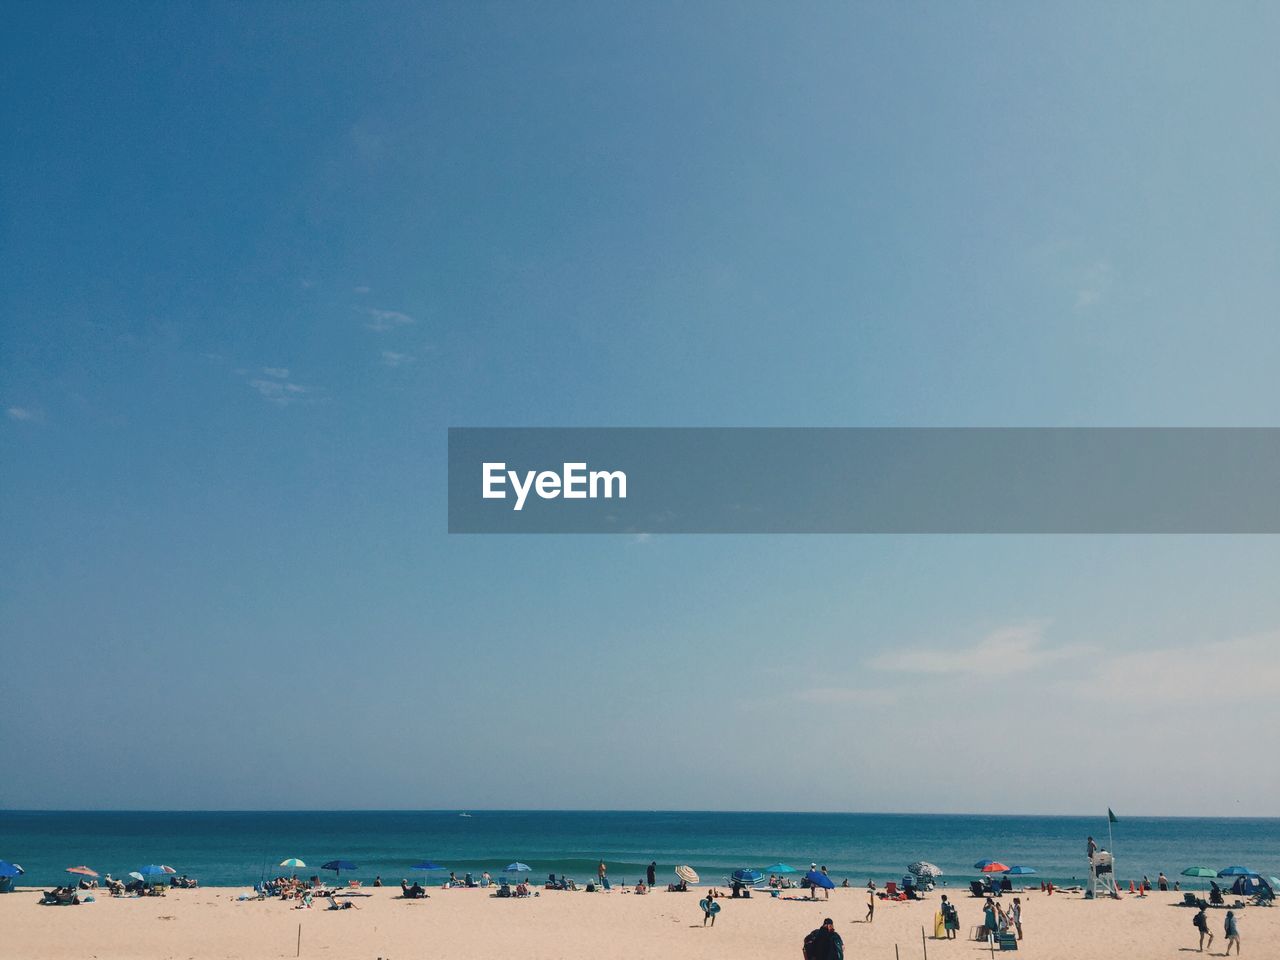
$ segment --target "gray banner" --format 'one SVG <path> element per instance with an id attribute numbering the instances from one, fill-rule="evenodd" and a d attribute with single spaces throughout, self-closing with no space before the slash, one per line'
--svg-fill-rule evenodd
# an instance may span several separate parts
<path id="1" fill-rule="evenodd" d="M 450 428 L 449 433 L 449 532 L 467 533 L 1280 533 L 1280 434 L 1279 428 Z"/>

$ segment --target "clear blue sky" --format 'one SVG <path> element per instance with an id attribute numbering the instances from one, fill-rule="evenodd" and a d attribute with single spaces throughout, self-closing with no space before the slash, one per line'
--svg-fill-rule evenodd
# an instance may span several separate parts
<path id="1" fill-rule="evenodd" d="M 445 534 L 445 428 L 468 425 L 1279 425 L 1280 130 L 1276 8 L 1242 4 L 587 4 L 9 4 L 0 15 L 0 77 L 6 133 L 0 146 L 0 703 L 0 805 L 12 807 L 649 807 L 1274 813 L 1280 767 L 1253 759 L 1257 729 L 1280 723 L 1280 542 L 1275 538 L 965 537 L 451 538 Z"/>

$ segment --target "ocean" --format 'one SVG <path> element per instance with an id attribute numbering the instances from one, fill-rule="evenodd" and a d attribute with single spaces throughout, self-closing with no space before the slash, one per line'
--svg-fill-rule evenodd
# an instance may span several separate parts
<path id="1" fill-rule="evenodd" d="M 1088 834 L 1107 847 L 1107 817 L 678 812 L 502 811 L 473 810 L 468 818 L 455 811 L 223 812 L 88 812 L 0 811 L 0 857 L 25 866 L 22 885 L 52 885 L 65 879 L 65 867 L 82 864 L 119 877 L 143 864 L 164 863 L 209 885 L 245 886 L 283 872 L 276 864 L 293 856 L 308 864 L 302 875 L 321 874 L 320 864 L 333 859 L 354 860 L 359 869 L 343 876 L 370 882 L 378 874 L 389 884 L 414 875 L 410 865 L 428 859 L 452 871 L 499 874 L 515 859 L 530 865 L 535 880 L 562 873 L 581 881 L 594 877 L 599 859 L 605 859 L 613 882 L 635 883 L 651 860 L 658 861 L 660 883 L 671 881 L 674 864 L 692 864 L 704 881 L 719 884 L 732 869 L 784 862 L 803 870 L 815 861 L 826 866 L 837 883 L 846 877 L 855 885 L 901 878 L 909 862 L 922 859 L 939 865 L 949 886 L 966 886 L 976 861 L 991 858 L 1037 870 L 1027 881 L 1079 882 L 1086 875 L 1085 848 Z M 1269 875 L 1280 874 L 1280 819 L 1214 819 L 1123 817 L 1113 828 L 1117 873 L 1123 884 L 1163 871 L 1173 880 L 1185 867 L 1242 865 Z"/>

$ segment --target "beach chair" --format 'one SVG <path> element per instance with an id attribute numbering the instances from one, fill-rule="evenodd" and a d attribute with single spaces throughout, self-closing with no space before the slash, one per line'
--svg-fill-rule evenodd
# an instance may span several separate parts
<path id="1" fill-rule="evenodd" d="M 1011 933 L 1001 933 L 996 936 L 998 949 L 1002 951 L 1011 950 L 1015 951 L 1019 949 L 1016 937 Z"/>
<path id="2" fill-rule="evenodd" d="M 890 899 L 897 899 L 899 895 L 897 884 L 893 881 L 888 881 L 885 886 L 884 897 Z"/>
<path id="3" fill-rule="evenodd" d="M 970 888 L 972 896 L 979 898 L 983 898 L 988 894 L 982 882 L 977 880 L 970 881 Z"/>

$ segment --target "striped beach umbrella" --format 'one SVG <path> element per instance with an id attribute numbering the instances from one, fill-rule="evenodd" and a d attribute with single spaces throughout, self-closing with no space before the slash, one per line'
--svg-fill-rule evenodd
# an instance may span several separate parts
<path id="1" fill-rule="evenodd" d="M 306 864 L 304 861 L 298 858 L 288 858 L 280 862 L 279 866 L 292 869 L 305 868 Z"/>
<path id="2" fill-rule="evenodd" d="M 699 881 L 699 875 L 691 866 L 685 865 L 679 865 L 674 868 L 674 872 L 678 879 L 687 884 L 697 884 Z"/>
<path id="3" fill-rule="evenodd" d="M 943 871 L 935 865 L 926 861 L 916 861 L 907 866 L 907 872 L 921 879 L 926 879 L 935 878 L 942 875 Z"/>

